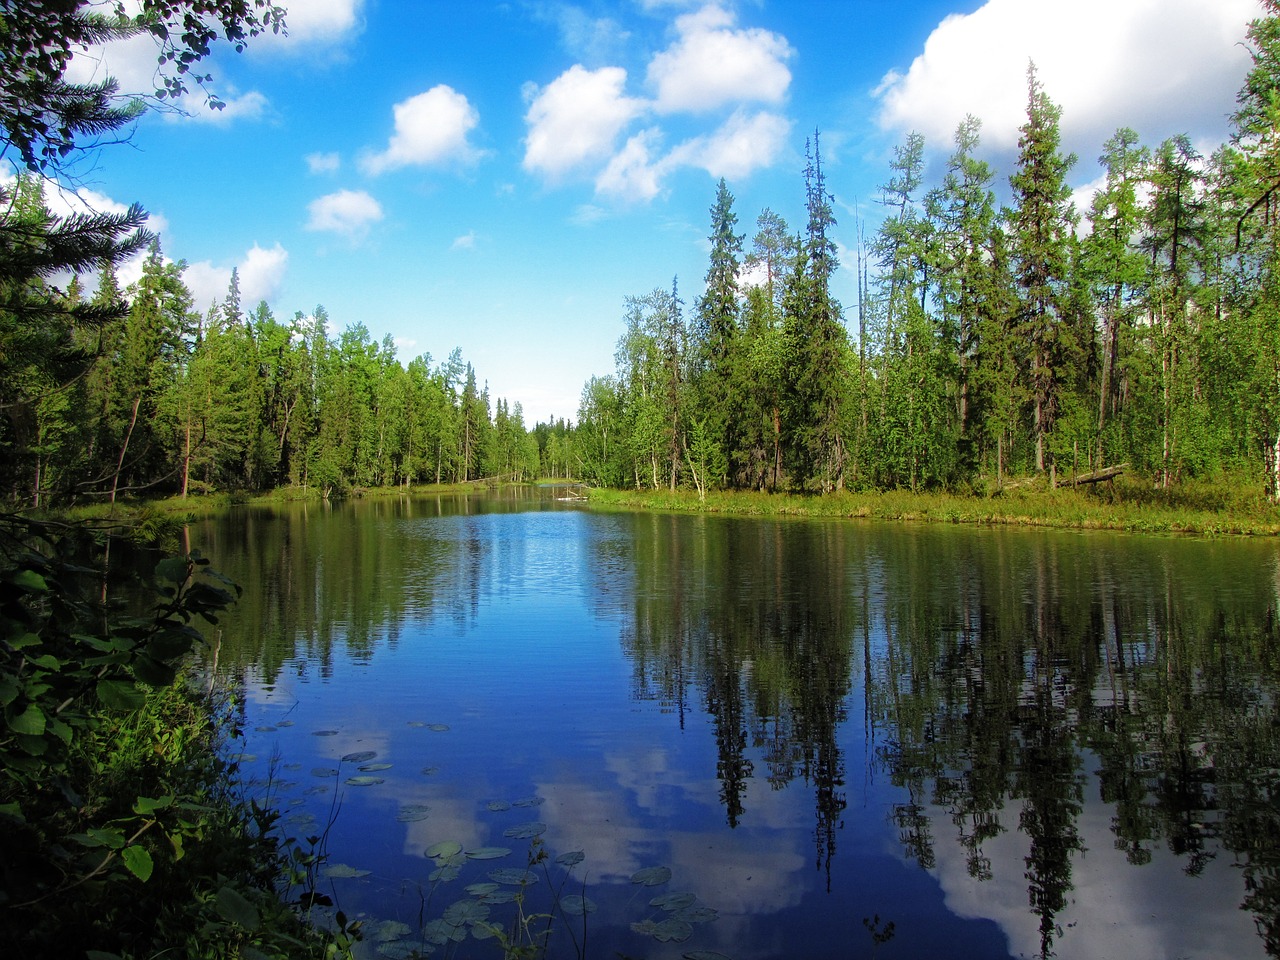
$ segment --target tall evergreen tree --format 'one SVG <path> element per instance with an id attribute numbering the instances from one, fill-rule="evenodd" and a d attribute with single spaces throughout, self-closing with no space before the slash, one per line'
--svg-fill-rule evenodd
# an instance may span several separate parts
<path id="1" fill-rule="evenodd" d="M 1066 174 L 1075 161 L 1074 155 L 1064 155 L 1060 149 L 1060 108 L 1048 98 L 1032 64 L 1028 68 L 1027 121 L 1022 125 L 1016 171 L 1010 176 L 1014 205 L 1010 218 L 1011 248 L 1021 301 L 1019 331 L 1028 345 L 1026 376 L 1032 403 L 1031 429 L 1035 447 L 1035 466 L 1038 472 L 1053 466 L 1048 444 L 1058 410 L 1062 384 L 1068 370 L 1077 362 L 1078 348 L 1063 317 L 1069 266 L 1069 242 L 1074 216 Z"/>

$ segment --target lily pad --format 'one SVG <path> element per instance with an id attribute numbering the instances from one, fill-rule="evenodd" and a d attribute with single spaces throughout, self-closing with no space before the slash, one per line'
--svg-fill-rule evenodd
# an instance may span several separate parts
<path id="1" fill-rule="evenodd" d="M 500 889 L 499 884 L 490 882 L 481 882 L 469 885 L 465 889 L 468 894 L 473 896 L 480 897 L 496 892 Z"/>
<path id="2" fill-rule="evenodd" d="M 321 737 L 327 737 L 336 736 L 339 731 L 331 729 L 313 731 L 311 735 Z"/>
<path id="3" fill-rule="evenodd" d="M 500 935 L 503 931 L 501 927 L 484 921 L 475 923 L 471 927 L 471 934 L 474 939 L 479 940 L 487 940 L 492 939 Z"/>
<path id="4" fill-rule="evenodd" d="M 306 795 L 318 795 L 330 793 L 331 788 L 323 785 L 316 785 L 304 789 L 303 793 Z"/>
<path id="5" fill-rule="evenodd" d="M 273 725 L 263 725 L 255 727 L 255 732 L 265 733 L 268 732 L 275 732 L 278 728 Z"/>
<path id="6" fill-rule="evenodd" d="M 408 721 L 407 726 L 414 728 L 422 728 L 427 726 L 426 722 L 420 721 Z"/>
<path id="7" fill-rule="evenodd" d="M 443 916 L 444 921 L 453 925 L 470 924 L 481 922 L 487 920 L 490 911 L 487 905 L 473 899 L 464 899 L 454 903 L 445 909 Z"/>
<path id="8" fill-rule="evenodd" d="M 460 873 L 459 867 L 454 865 L 442 866 L 431 872 L 428 877 L 429 882 L 435 883 L 438 882 L 450 882 L 457 879 Z"/>
<path id="9" fill-rule="evenodd" d="M 501 884 L 512 885 L 523 885 L 529 882 L 530 873 L 525 869 L 513 868 L 500 868 L 489 872 L 490 879 Z"/>
<path id="10" fill-rule="evenodd" d="M 282 769 L 292 772 L 299 771 L 302 769 L 302 764 L 297 762 L 285 763 Z"/>
<path id="11" fill-rule="evenodd" d="M 547 830 L 547 824 L 535 821 L 521 824 L 511 827 L 504 831 L 504 836 L 514 839 L 526 839 L 539 836 Z"/>
<path id="12" fill-rule="evenodd" d="M 517 897 L 521 895 L 518 891 L 504 889 L 500 889 L 491 893 L 481 895 L 479 899 L 488 904 L 499 905 L 514 902 Z"/>
<path id="13" fill-rule="evenodd" d="M 422 931 L 424 939 L 437 945 L 443 945 L 449 941 L 460 942 L 466 939 L 467 929 L 465 925 L 456 925 L 450 924 L 442 918 L 438 918 L 425 924 Z"/>
<path id="14" fill-rule="evenodd" d="M 442 841 L 427 848 L 424 853 L 427 858 L 448 858 L 462 852 L 462 845 L 455 841 Z"/>
<path id="15" fill-rule="evenodd" d="M 585 853 L 582 851 L 572 851 L 562 854 L 557 857 L 555 862 L 559 864 L 571 867 L 581 863 L 585 858 Z"/>
<path id="16" fill-rule="evenodd" d="M 394 940 L 379 943 L 377 947 L 377 954 L 390 960 L 415 960 L 434 952 L 435 946 L 428 944 L 424 944 L 416 940 Z"/>
<path id="17" fill-rule="evenodd" d="M 642 869 L 631 876 L 630 881 L 634 884 L 638 884 L 646 886 L 656 886 L 668 882 L 672 875 L 671 871 L 668 867 L 660 866 Z"/>
<path id="18" fill-rule="evenodd" d="M 673 919 L 669 919 L 656 924 L 652 936 L 660 942 L 682 942 L 690 938 L 693 932 L 692 925 L 684 921 Z"/>
<path id="19" fill-rule="evenodd" d="M 410 935 L 413 931 L 411 927 L 403 922 L 392 920 L 375 921 L 371 926 L 367 923 L 363 926 L 363 931 L 366 938 L 379 942 L 387 942 L 404 938 Z"/>
<path id="20" fill-rule="evenodd" d="M 545 801 L 545 797 L 535 796 L 529 796 L 513 801 L 512 805 L 516 807 L 536 807 L 542 805 Z"/>
<path id="21" fill-rule="evenodd" d="M 422 768 L 420 772 L 424 775 L 430 776 L 439 772 L 439 768 L 435 766 L 430 766 Z"/>
<path id="22" fill-rule="evenodd" d="M 276 723 L 275 726 L 282 728 L 291 727 L 294 725 L 294 721 L 290 720 L 283 720 Z"/>
<path id="23" fill-rule="evenodd" d="M 320 767 L 316 767 L 311 770 L 311 775 L 318 777 L 336 777 L 339 772 L 336 768 Z"/>
<path id="24" fill-rule="evenodd" d="M 367 751 L 359 751 L 346 754 L 340 759 L 344 762 L 348 762 L 359 763 L 370 760 L 377 756 L 377 751 L 365 750 Z"/>
<path id="25" fill-rule="evenodd" d="M 358 869 L 345 864 L 337 863 L 326 865 L 322 872 L 324 876 L 333 879 L 361 878 L 370 875 L 371 871 L 366 869 Z"/>
<path id="26" fill-rule="evenodd" d="M 504 800 L 494 800 L 488 802 L 486 805 L 487 809 L 494 812 L 501 812 L 511 809 L 511 803 Z"/>
<path id="27" fill-rule="evenodd" d="M 690 906 L 696 902 L 697 896 L 691 893 L 680 893 L 672 892 L 655 897 L 649 901 L 650 905 L 669 911 L 679 910 Z"/>
<path id="28" fill-rule="evenodd" d="M 428 729 L 435 732 L 446 732 L 450 729 L 449 725 L 441 723 L 433 723 L 428 726 Z"/>
<path id="29" fill-rule="evenodd" d="M 402 822 L 417 822 L 426 819 L 429 814 L 429 807 L 424 804 L 410 804 L 401 808 L 397 815 L 397 821 Z"/>
<path id="30" fill-rule="evenodd" d="M 473 860 L 488 860 L 499 859 L 508 855 L 512 852 L 509 848 L 493 846 L 486 846 L 466 851 L 466 858 Z"/>
<path id="31" fill-rule="evenodd" d="M 356 776 L 345 779 L 346 785 L 359 786 L 367 786 L 380 784 L 385 782 L 384 778 L 369 776 Z"/>
<path id="32" fill-rule="evenodd" d="M 373 772 L 384 771 L 392 768 L 394 764 L 385 762 L 371 763 L 360 765 L 358 769 L 363 772 Z"/>
<path id="33" fill-rule="evenodd" d="M 582 916 L 596 911 L 597 905 L 587 897 L 576 895 L 568 895 L 560 899 L 560 905 L 565 914 L 572 916 Z"/>
<path id="34" fill-rule="evenodd" d="M 714 951 L 693 951 L 682 954 L 682 960 L 732 960 L 728 956 Z"/>
<path id="35" fill-rule="evenodd" d="M 686 907 L 679 910 L 671 918 L 689 923 L 701 923 L 710 922 L 718 919 L 718 910 L 700 904 Z"/>

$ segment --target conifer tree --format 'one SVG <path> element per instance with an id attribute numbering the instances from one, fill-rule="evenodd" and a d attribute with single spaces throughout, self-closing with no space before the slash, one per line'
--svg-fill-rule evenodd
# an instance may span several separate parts
<path id="1" fill-rule="evenodd" d="M 1049 99 L 1031 63 L 1028 69 L 1027 121 L 1022 126 L 1016 170 L 1010 177 L 1014 203 L 1010 218 L 1012 254 L 1021 302 L 1018 329 L 1027 344 L 1025 375 L 1031 399 L 1031 429 L 1034 440 L 1037 472 L 1053 466 L 1048 443 L 1058 411 L 1061 387 L 1067 370 L 1077 361 L 1077 347 L 1063 318 L 1069 264 L 1069 239 L 1074 217 L 1066 175 L 1076 157 L 1060 153 L 1060 108 Z"/>

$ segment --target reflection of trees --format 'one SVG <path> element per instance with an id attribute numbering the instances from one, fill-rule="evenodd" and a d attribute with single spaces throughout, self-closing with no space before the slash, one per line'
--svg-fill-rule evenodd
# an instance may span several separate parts
<path id="1" fill-rule="evenodd" d="M 1255 914 L 1268 949 L 1276 953 L 1278 811 L 1280 752 L 1274 613 L 1273 558 L 1244 545 L 993 535 L 937 537 L 921 552 L 922 537 L 884 538 L 880 555 L 884 573 L 883 638 L 866 672 L 881 744 L 877 755 L 909 798 L 894 811 L 907 851 L 927 867 L 934 863 L 928 807 L 948 811 L 974 878 L 987 879 L 994 873 L 983 844 L 1008 828 L 1005 807 L 1017 808 L 1017 826 L 1030 844 L 1024 867 L 1030 907 L 1040 916 L 1041 952 L 1048 956 L 1061 933 L 1057 920 L 1072 885 L 1072 858 L 1083 848 L 1077 825 L 1085 797 L 1084 756 L 1096 757 L 1100 798 L 1114 806 L 1114 841 L 1133 864 L 1146 863 L 1157 843 L 1165 845 L 1195 874 L 1224 847 L 1240 858 L 1246 885 L 1245 907 Z"/>
<path id="2" fill-rule="evenodd" d="M 476 614 L 482 593 L 497 587 L 522 564 L 518 543 L 495 544 L 465 526 L 475 514 L 513 510 L 528 504 L 457 495 L 436 497 L 398 498 L 247 509 L 192 525 L 191 544 L 213 560 L 214 566 L 246 588 L 237 606 L 223 619 L 219 663 L 230 669 L 252 666 L 265 683 L 273 684 L 288 663 L 296 670 L 318 669 L 326 677 L 332 669 L 336 650 L 356 661 L 370 657 L 380 644 L 397 642 L 405 621 L 429 622 L 443 618 L 466 624 Z"/>
<path id="3" fill-rule="evenodd" d="M 846 718 L 845 698 L 850 688 L 851 652 L 855 605 L 846 588 L 844 531 L 839 526 L 764 523 L 640 514 L 632 518 L 632 607 L 622 638 L 633 665 L 633 695 L 661 703 L 684 720 L 689 697 L 698 697 L 712 722 L 718 751 L 717 775 L 729 825 L 736 826 L 745 814 L 744 792 L 759 762 L 768 770 L 768 783 L 776 790 L 799 778 L 814 786 L 816 818 L 815 841 L 819 866 L 829 869 L 845 799 L 845 769 L 836 734 Z"/>

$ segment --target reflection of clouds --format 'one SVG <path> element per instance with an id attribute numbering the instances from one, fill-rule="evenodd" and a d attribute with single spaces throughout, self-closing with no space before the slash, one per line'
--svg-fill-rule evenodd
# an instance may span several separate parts
<path id="1" fill-rule="evenodd" d="M 1252 915 L 1237 908 L 1245 895 L 1239 874 L 1223 850 L 1197 879 L 1182 872 L 1186 862 L 1161 847 L 1154 850 L 1151 862 L 1141 867 L 1128 864 L 1124 851 L 1116 849 L 1110 826 L 1114 808 L 1095 800 L 1086 802 L 1077 824 L 1086 853 L 1072 857 L 1073 889 L 1066 892 L 1066 906 L 1056 919 L 1061 932 L 1054 942 L 1054 955 L 1062 960 L 1096 960 L 1104 957 L 1149 960 L 1264 956 L 1263 943 L 1255 931 Z M 1028 838 L 1014 827 L 983 845 L 983 852 L 992 859 L 993 878 L 981 883 L 968 875 L 964 848 L 955 840 L 955 828 L 945 811 L 930 810 L 935 838 L 936 870 L 949 908 L 961 917 L 991 919 L 999 923 L 1009 938 L 1010 952 L 1017 956 L 1037 956 L 1040 948 L 1039 918 L 1029 907 L 1025 863 L 1029 848 Z M 1006 821 L 1016 823 L 1016 808 L 1006 804 Z"/>
<path id="2" fill-rule="evenodd" d="M 547 799 L 538 816 L 549 825 L 548 838 L 584 851 L 590 875 L 595 882 L 624 883 L 640 868 L 664 864 L 673 870 L 672 889 L 687 889 L 725 915 L 761 915 L 799 904 L 808 883 L 794 875 L 808 871 L 807 851 L 800 848 L 808 839 L 801 831 L 769 829 L 727 832 L 718 820 L 707 830 L 675 830 L 658 835 L 627 812 L 627 794 L 652 793 L 662 780 L 651 782 L 648 775 L 656 770 L 666 770 L 665 788 L 678 786 L 656 750 L 642 753 L 637 769 L 615 756 L 607 766 L 617 774 L 622 791 L 570 781 L 538 784 L 538 792 Z M 714 790 L 702 790 L 707 806 L 719 809 Z M 786 806 L 780 797 L 773 818 L 778 821 L 796 820 L 780 813 Z"/>

